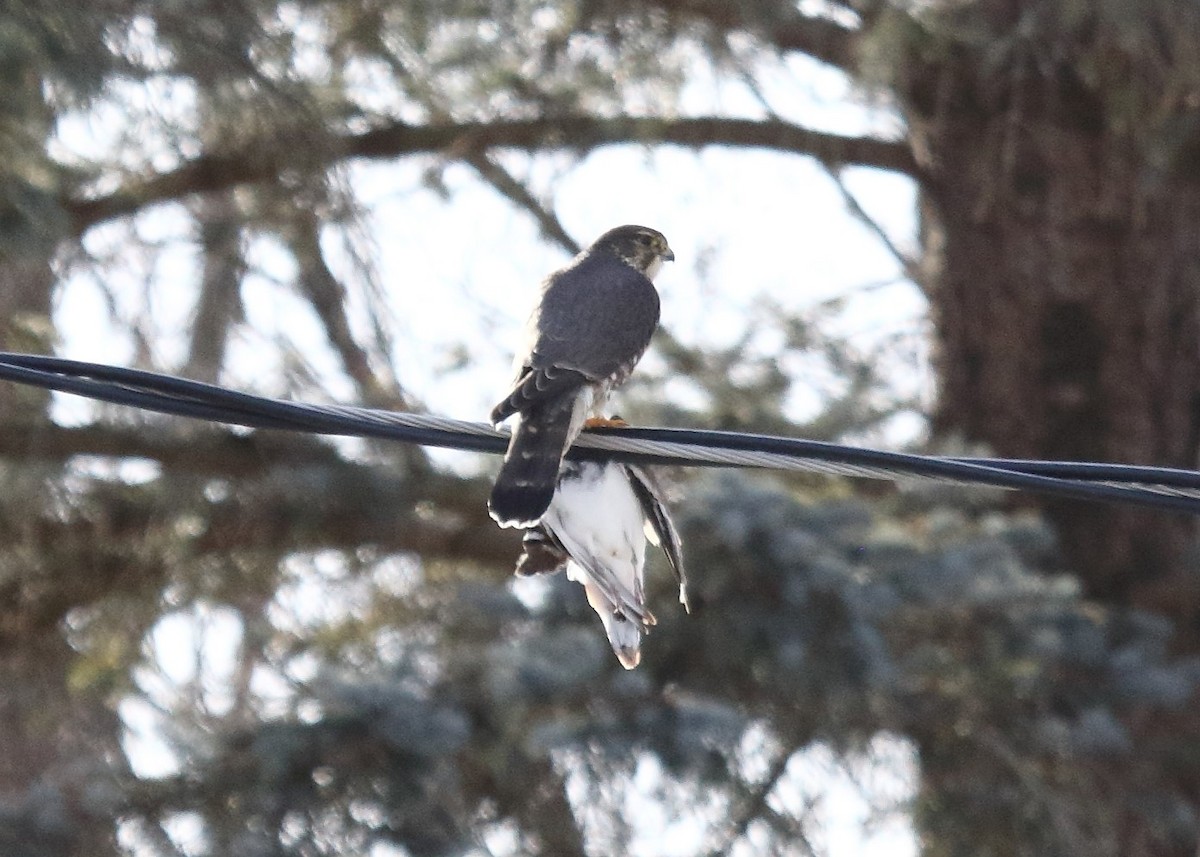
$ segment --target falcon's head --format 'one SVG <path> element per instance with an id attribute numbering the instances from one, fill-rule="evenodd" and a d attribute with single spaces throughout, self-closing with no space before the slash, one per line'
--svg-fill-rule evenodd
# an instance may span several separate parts
<path id="1" fill-rule="evenodd" d="M 651 279 L 659 272 L 663 261 L 673 261 L 675 257 L 664 236 L 656 230 L 646 227 L 634 225 L 627 225 L 614 228 L 603 234 L 589 247 L 589 252 L 605 252 L 618 256 L 627 264 L 641 272 Z"/>

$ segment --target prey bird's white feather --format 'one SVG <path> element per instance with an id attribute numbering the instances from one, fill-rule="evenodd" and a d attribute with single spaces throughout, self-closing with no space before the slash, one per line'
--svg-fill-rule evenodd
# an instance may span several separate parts
<path id="1" fill-rule="evenodd" d="M 640 661 L 641 636 L 656 620 L 645 604 L 643 576 L 646 545 L 644 532 L 645 515 L 625 467 L 614 461 L 569 463 L 542 523 L 561 544 L 570 558 L 567 568 L 568 577 L 583 584 L 588 602 L 599 616 L 615 653 L 625 669 L 633 669 Z"/>

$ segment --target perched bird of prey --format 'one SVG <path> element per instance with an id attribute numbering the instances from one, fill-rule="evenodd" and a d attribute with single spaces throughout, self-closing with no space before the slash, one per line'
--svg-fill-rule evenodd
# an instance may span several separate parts
<path id="1" fill-rule="evenodd" d="M 689 610 L 680 536 L 671 519 L 657 483 L 647 469 L 619 462 L 567 461 L 563 466 L 557 489 L 540 523 L 526 532 L 516 572 L 522 576 L 557 571 L 565 565 L 569 578 L 583 584 L 588 602 L 601 619 L 612 648 L 625 669 L 633 669 L 641 660 L 641 636 L 657 622 L 645 603 L 643 576 L 646 537 L 662 547 L 679 583 L 681 603 Z"/>
<path id="2" fill-rule="evenodd" d="M 497 425 L 514 415 L 518 417 L 503 464 L 489 500 L 490 514 L 502 526 L 529 527 L 536 523 L 549 507 L 565 452 L 577 436 L 589 414 L 601 408 L 609 391 L 626 379 L 648 346 L 659 319 L 659 298 L 651 280 L 674 255 L 662 234 L 647 227 L 628 225 L 607 231 L 563 268 L 550 275 L 543 283 L 540 301 L 528 321 L 524 346 L 518 351 L 516 381 L 507 396 L 492 410 L 491 421 Z"/>

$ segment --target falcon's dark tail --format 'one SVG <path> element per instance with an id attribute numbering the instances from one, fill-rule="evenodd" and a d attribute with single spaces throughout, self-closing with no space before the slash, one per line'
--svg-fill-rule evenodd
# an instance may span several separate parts
<path id="1" fill-rule="evenodd" d="M 575 401 L 575 395 L 565 395 L 534 409 L 523 416 L 514 433 L 488 503 L 490 514 L 502 526 L 527 527 L 536 523 L 549 507 L 556 489 L 561 461 L 570 440 L 569 433 Z"/>

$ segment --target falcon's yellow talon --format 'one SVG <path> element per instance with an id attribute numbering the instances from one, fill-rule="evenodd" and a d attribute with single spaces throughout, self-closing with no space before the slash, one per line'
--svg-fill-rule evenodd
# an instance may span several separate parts
<path id="1" fill-rule="evenodd" d="M 603 418 L 605 417 L 592 417 L 585 420 L 584 426 L 587 428 L 620 428 L 630 426 L 627 422 L 619 417 Z"/>

